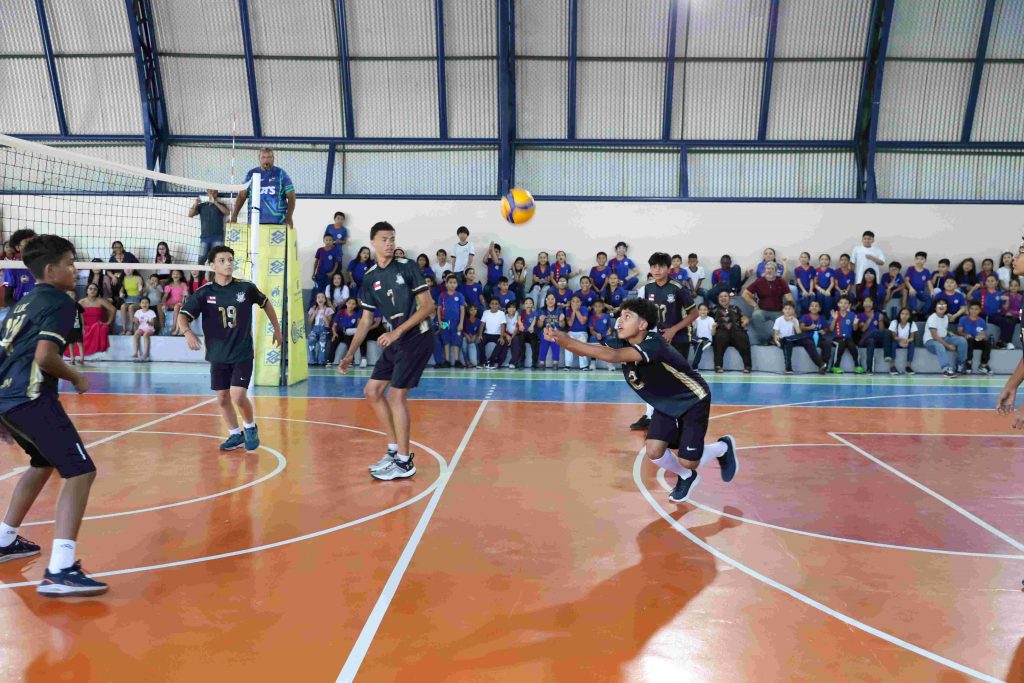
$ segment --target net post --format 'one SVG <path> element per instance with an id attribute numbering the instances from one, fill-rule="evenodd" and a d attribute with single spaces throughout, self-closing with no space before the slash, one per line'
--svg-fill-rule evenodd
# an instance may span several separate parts
<path id="1" fill-rule="evenodd" d="M 249 223 L 250 228 L 249 243 L 250 279 L 255 283 L 257 277 L 258 257 L 260 238 L 260 231 L 261 173 L 252 173 L 248 194 L 250 208 Z M 257 332 L 260 321 L 258 315 L 253 315 L 251 334 L 252 334 L 254 355 L 256 351 Z M 253 371 L 250 376 L 247 391 L 248 398 L 252 399 L 257 365 L 254 358 Z"/>

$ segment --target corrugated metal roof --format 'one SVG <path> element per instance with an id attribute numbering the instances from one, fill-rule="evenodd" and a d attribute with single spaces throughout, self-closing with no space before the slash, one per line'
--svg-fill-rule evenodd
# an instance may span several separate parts
<path id="1" fill-rule="evenodd" d="M 515 169 L 517 186 L 529 187 L 534 195 L 568 196 L 651 197 L 677 197 L 679 189 L 679 151 L 670 149 L 543 149 L 521 148 L 516 151 Z"/>
<path id="2" fill-rule="evenodd" d="M 998 0 L 993 17 L 993 21 L 987 55 L 991 59 L 1024 59 L 1024 3 L 1019 0 Z"/>
<path id="3" fill-rule="evenodd" d="M 796 150 L 790 151 L 733 150 L 690 150 L 688 157 L 688 176 L 690 195 L 694 197 L 753 198 L 857 198 L 857 167 L 853 152 Z"/>
<path id="4" fill-rule="evenodd" d="M 4 84 L 4 91 L 19 93 L 16 106 L 11 106 L 10 100 L 0 107 L 0 131 L 16 133 L 59 134 L 59 128 L 56 116 L 54 100 L 50 88 L 45 58 L 34 58 L 0 59 L 0 83 Z"/>
<path id="5" fill-rule="evenodd" d="M 568 52 L 568 2 L 564 0 L 518 0 L 514 3 L 516 55 L 547 56 L 566 56 Z"/>
<path id="6" fill-rule="evenodd" d="M 774 67 L 767 136 L 772 139 L 829 140 L 853 140 L 856 120 L 860 79 L 862 67 L 860 62 L 777 62 Z"/>
<path id="7" fill-rule="evenodd" d="M 232 118 L 236 119 L 236 135 L 253 135 L 245 63 L 243 58 L 164 57 L 160 61 L 167 107 L 170 132 L 179 135 L 232 135 Z"/>
<path id="8" fill-rule="evenodd" d="M 496 52 L 496 3 L 492 0 L 444 0 L 443 5 L 444 15 L 445 51 L 447 56 L 494 56 Z"/>
<path id="9" fill-rule="evenodd" d="M 882 140 L 939 141 L 954 141 L 960 138 L 973 65 L 968 63 L 891 62 L 886 64 L 878 127 L 878 138 Z"/>
<path id="10" fill-rule="evenodd" d="M 121 0 L 45 0 L 46 12 L 55 54 L 132 54 L 131 36 L 125 3 Z"/>
<path id="11" fill-rule="evenodd" d="M 69 131 L 73 134 L 142 134 L 142 123 L 139 88 L 134 57 L 60 57 L 56 59 Z"/>
<path id="12" fill-rule="evenodd" d="M 564 138 L 567 133 L 567 65 L 566 61 L 516 60 L 516 79 L 517 135 L 521 138 Z"/>
<path id="13" fill-rule="evenodd" d="M 677 139 L 682 138 L 682 129 L 684 116 L 685 96 L 685 91 L 688 85 L 686 78 L 686 65 L 684 61 L 676 61 L 674 65 L 671 117 L 671 130 L 670 134 L 672 138 Z"/>
<path id="14" fill-rule="evenodd" d="M 728 2 L 721 2 L 701 0 L 689 3 L 689 37 L 686 56 L 695 57 L 730 57 L 763 58 L 766 44 L 770 1 L 766 0 L 735 0 Z"/>
<path id="15" fill-rule="evenodd" d="M 458 60 L 446 62 L 448 122 L 449 135 L 453 137 L 497 137 L 497 69 L 495 60 Z"/>
<path id="16" fill-rule="evenodd" d="M 657 138 L 661 136 L 664 95 L 665 62 L 580 61 L 577 67 L 577 134 L 579 138 L 630 139 Z"/>
<path id="17" fill-rule="evenodd" d="M 987 63 L 984 67 L 971 140 L 984 141 L 1024 141 L 1024 64 Z"/>
<path id="18" fill-rule="evenodd" d="M 436 56 L 434 0 L 344 0 L 348 35 L 349 54 L 354 57 L 415 57 Z"/>
<path id="19" fill-rule="evenodd" d="M 298 61 L 256 58 L 255 65 L 259 94 L 261 122 L 264 135 L 273 136 L 328 136 L 339 137 L 344 134 L 344 115 L 341 100 L 339 66 L 337 61 Z"/>
<path id="20" fill-rule="evenodd" d="M 871 6 L 871 0 L 783 0 L 779 6 L 779 20 L 775 56 L 779 58 L 828 57 L 863 57 Z"/>
<path id="21" fill-rule="evenodd" d="M 892 25 L 887 53 L 887 57 L 919 57 L 974 58 L 984 12 L 985 0 L 895 0 Z"/>
<path id="22" fill-rule="evenodd" d="M 249 0 L 250 22 L 254 54 L 268 56 L 307 56 L 316 57 L 337 56 L 337 33 L 333 0 L 289 0 L 283 12 L 281 0 Z"/>
<path id="23" fill-rule="evenodd" d="M 351 146 L 337 154 L 334 170 L 334 192 L 349 194 L 434 195 L 494 195 L 497 191 L 497 148 L 446 148 L 434 146 L 413 149 L 390 146 Z"/>
<path id="24" fill-rule="evenodd" d="M 985 153 L 931 152 L 881 152 L 876 155 L 876 174 L 879 197 L 890 199 L 925 200 L 950 200 L 973 201 L 1024 200 L 1024 153 L 989 152 Z"/>
<path id="25" fill-rule="evenodd" d="M 34 0 L 5 0 L 0 6 L 0 55 L 21 54 L 43 54 L 43 47 Z"/>
<path id="26" fill-rule="evenodd" d="M 350 66 L 352 85 L 356 135 L 363 137 L 435 137 L 439 136 L 436 60 L 415 61 L 354 61 Z"/>
<path id="27" fill-rule="evenodd" d="M 152 3 L 158 46 L 161 53 L 239 55 L 244 53 L 241 36 L 239 6 L 237 0 L 157 0 Z"/>
<path id="28" fill-rule="evenodd" d="M 763 63 L 737 62 L 695 62 L 687 64 L 683 112 L 683 137 L 695 139 L 756 139 L 760 112 Z"/>
<path id="29" fill-rule="evenodd" d="M 668 18 L 668 3 L 664 0 L 632 0 L 627 5 L 618 0 L 585 0 L 579 3 L 579 22 L 578 55 L 583 56 L 610 57 L 647 57 L 664 58 L 666 53 Z"/>

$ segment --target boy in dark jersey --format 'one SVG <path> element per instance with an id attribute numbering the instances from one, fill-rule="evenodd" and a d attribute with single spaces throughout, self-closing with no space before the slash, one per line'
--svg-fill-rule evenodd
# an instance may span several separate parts
<path id="1" fill-rule="evenodd" d="M 696 471 L 698 465 L 715 460 L 720 464 L 723 481 L 731 481 L 739 469 L 735 440 L 730 436 L 723 436 L 713 443 L 704 444 L 710 414 L 711 392 L 703 378 L 663 336 L 653 331 L 659 323 L 658 311 L 654 303 L 633 297 L 623 303 L 617 325 L 618 339 L 605 339 L 604 345 L 590 344 L 573 339 L 558 329 L 545 329 L 545 338 L 573 353 L 610 363 L 622 364 L 624 378 L 641 399 L 655 408 L 649 429 L 646 444 L 647 457 L 656 465 L 678 475 L 678 482 L 669 497 L 675 503 L 685 502 L 700 479 Z M 669 449 L 678 449 L 678 457 Z"/>
<path id="2" fill-rule="evenodd" d="M 252 333 L 252 304 L 263 308 L 273 328 L 273 344 L 281 346 L 281 330 L 275 309 L 269 299 L 252 282 L 234 278 L 234 251 L 223 245 L 211 248 L 208 258 L 214 269 L 213 279 L 195 291 L 180 308 L 177 324 L 191 350 L 199 350 L 203 345 L 190 328 L 191 322 L 201 316 L 206 348 L 206 360 L 210 363 L 211 389 L 215 391 L 222 415 L 229 428 L 228 438 L 219 446 L 220 450 L 234 450 L 244 446 L 247 451 L 255 451 L 260 443 L 254 415 L 254 407 L 246 392 L 253 372 L 254 352 Z M 240 429 L 235 406 L 242 414 L 243 423 Z"/>
<path id="3" fill-rule="evenodd" d="M 89 388 L 88 379 L 65 363 L 62 356 L 76 317 L 75 302 L 65 293 L 75 289 L 77 274 L 74 264 L 75 249 L 69 241 L 52 234 L 32 238 L 22 249 L 22 259 L 39 284 L 13 308 L 0 334 L 0 432 L 6 442 L 11 438 L 30 456 L 30 468 L 23 474 L 13 494 L 0 531 L 0 562 L 37 555 L 41 548 L 18 535 L 16 531 L 55 468 L 65 481 L 58 500 L 52 556 L 37 592 L 52 597 L 97 595 L 107 591 L 107 585 L 89 578 L 75 558 L 76 539 L 96 470 L 75 428 L 58 400 L 58 378 L 71 382 L 80 394 Z"/>
<path id="4" fill-rule="evenodd" d="M 381 314 L 389 331 L 379 337 L 378 343 L 384 351 L 363 391 L 387 433 L 389 441 L 385 456 L 368 468 L 374 478 L 382 480 L 411 477 L 416 471 L 409 447 L 410 423 L 407 401 L 408 391 L 416 386 L 434 350 L 435 336 L 429 324 L 437 308 L 423 275 L 414 262 L 394 257 L 396 232 L 392 224 L 383 221 L 372 225 L 369 238 L 377 261 L 366 273 L 360 295 L 363 314 L 347 353 L 338 365 L 338 371 L 344 375 L 352 364 L 355 349 L 359 347 L 368 332 L 375 314 Z"/>

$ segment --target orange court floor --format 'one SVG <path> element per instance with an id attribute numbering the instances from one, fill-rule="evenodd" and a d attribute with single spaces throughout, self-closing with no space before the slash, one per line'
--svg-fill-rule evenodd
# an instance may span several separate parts
<path id="1" fill-rule="evenodd" d="M 741 470 L 733 482 L 723 483 L 715 466 L 704 467 L 691 503 L 674 506 L 666 498 L 675 476 L 664 477 L 643 457 L 643 434 L 627 430 L 643 407 L 611 392 L 603 402 L 592 387 L 553 390 L 545 383 L 536 397 L 503 398 L 499 383 L 470 400 L 412 400 L 417 475 L 407 481 L 377 482 L 367 474 L 385 444 L 373 413 L 351 385 L 338 396 L 265 393 L 255 399 L 263 446 L 255 453 L 217 451 L 225 430 L 211 398 L 198 382 L 189 391 L 61 395 L 99 469 L 78 544 L 84 567 L 112 586 L 107 596 L 51 601 L 34 592 L 48 557 L 58 480 L 50 481 L 20 532 L 44 547 L 40 557 L 0 565 L 0 681 L 700 681 L 1024 681 L 1024 442 L 991 407 L 997 389 L 862 385 L 851 398 L 823 396 L 814 386 L 751 381 L 743 404 L 732 387 L 712 391 L 735 401 L 715 404 L 707 440 L 731 433 L 740 445 Z M 15 448 L 0 444 L 0 500 L 4 505 L 28 459 Z"/>

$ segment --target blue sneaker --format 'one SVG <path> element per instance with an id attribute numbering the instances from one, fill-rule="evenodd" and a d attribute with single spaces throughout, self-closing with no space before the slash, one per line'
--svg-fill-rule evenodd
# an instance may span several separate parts
<path id="1" fill-rule="evenodd" d="M 717 440 L 726 444 L 727 448 L 726 452 L 718 458 L 721 469 L 721 474 L 723 481 L 730 482 L 735 476 L 739 469 L 739 463 L 735 440 L 731 435 L 726 435 Z"/>
<path id="2" fill-rule="evenodd" d="M 220 450 L 227 451 L 242 448 L 245 444 L 245 438 L 241 432 L 239 433 L 230 435 L 219 447 Z"/>
<path id="3" fill-rule="evenodd" d="M 686 479 L 679 478 L 675 487 L 669 496 L 670 501 L 677 504 L 685 502 L 689 497 L 693 490 L 699 482 L 700 478 L 696 470 L 691 470 L 691 475 Z"/>
<path id="4" fill-rule="evenodd" d="M 108 585 L 88 577 L 81 567 L 81 561 L 76 561 L 72 566 L 55 573 L 51 573 L 48 568 L 45 572 L 43 580 L 37 589 L 38 593 L 48 597 L 55 597 L 78 596 L 78 597 L 99 595 L 108 591 Z"/>
<path id="5" fill-rule="evenodd" d="M 29 557 L 40 553 L 40 546 L 32 543 L 19 535 L 12 543 L 5 547 L 0 549 L 0 563 L 22 558 Z"/>
<path id="6" fill-rule="evenodd" d="M 245 449 L 248 451 L 254 451 L 259 448 L 260 444 L 257 426 L 252 426 L 254 427 L 244 429 L 244 439 Z"/>

